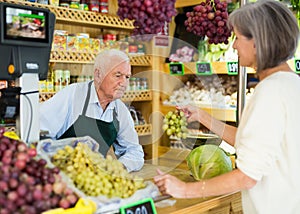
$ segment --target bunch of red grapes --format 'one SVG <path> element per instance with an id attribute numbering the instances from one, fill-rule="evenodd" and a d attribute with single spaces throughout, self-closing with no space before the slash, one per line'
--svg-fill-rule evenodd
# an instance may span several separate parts
<path id="1" fill-rule="evenodd" d="M 15 214 L 19 213 L 30 214 L 38 214 L 48 210 L 60 207 L 66 209 L 74 206 L 78 199 L 78 198 L 71 189 L 70 190 L 61 179 L 58 168 L 49 168 L 46 166 L 47 162 L 43 159 L 36 159 L 36 149 L 27 147 L 25 143 L 17 140 L 13 140 L 3 136 L 4 128 L 0 126 L 0 214 Z"/>
<path id="2" fill-rule="evenodd" d="M 193 33 L 198 36 L 202 37 L 207 36 L 209 44 L 213 44 L 223 43 L 228 44 L 228 39 L 231 34 L 231 30 L 227 26 L 228 13 L 227 10 L 227 2 L 218 0 L 206 0 L 206 2 L 202 2 L 201 4 L 194 7 L 192 12 L 186 12 L 187 19 L 185 22 L 186 30 Z"/>
<path id="3" fill-rule="evenodd" d="M 156 34 L 161 32 L 165 24 L 170 22 L 173 16 L 177 14 L 175 7 L 175 0 L 135 0 L 131 1 L 125 0 L 118 0 L 118 9 L 117 13 L 119 17 L 123 20 L 125 19 L 134 20 L 133 24 L 134 24 L 135 28 L 133 31 L 133 35 L 137 35 Z"/>

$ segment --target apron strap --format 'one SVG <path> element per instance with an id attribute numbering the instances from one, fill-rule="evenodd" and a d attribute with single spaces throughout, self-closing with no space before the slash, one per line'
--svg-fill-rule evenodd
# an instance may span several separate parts
<path id="1" fill-rule="evenodd" d="M 82 115 L 84 115 L 85 117 L 86 112 L 90 97 L 91 85 L 93 81 L 90 81 L 88 85 L 88 91 L 87 96 L 85 100 L 84 109 L 83 107 Z"/>

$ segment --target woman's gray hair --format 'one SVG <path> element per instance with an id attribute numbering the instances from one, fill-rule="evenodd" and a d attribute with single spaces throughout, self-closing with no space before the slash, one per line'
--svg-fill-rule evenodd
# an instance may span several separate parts
<path id="1" fill-rule="evenodd" d="M 115 49 L 110 49 L 102 51 L 95 57 L 94 68 L 94 72 L 97 68 L 98 69 L 101 75 L 105 75 L 109 72 L 115 67 L 119 65 L 124 62 L 130 62 L 130 60 L 127 54 L 122 51 Z"/>
<path id="2" fill-rule="evenodd" d="M 256 72 L 259 72 L 265 69 L 273 67 L 293 57 L 298 46 L 299 34 L 299 29 L 295 15 L 283 3 L 273 0 L 261 0 L 255 3 L 245 5 L 240 8 L 233 11 L 230 15 L 228 21 L 228 25 L 230 28 L 234 27 L 237 31 L 247 38 L 252 39 L 253 37 L 257 52 L 256 58 L 257 64 Z"/>

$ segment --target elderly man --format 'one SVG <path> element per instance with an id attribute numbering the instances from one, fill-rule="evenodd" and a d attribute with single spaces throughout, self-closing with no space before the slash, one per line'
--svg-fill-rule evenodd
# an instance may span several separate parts
<path id="1" fill-rule="evenodd" d="M 49 137 L 56 139 L 61 139 L 69 137 L 79 137 L 88 135 L 94 139 L 99 143 L 101 153 L 105 156 L 112 145 L 116 156 L 120 162 L 121 161 L 128 171 L 135 171 L 142 168 L 144 161 L 144 155 L 143 150 L 138 140 L 138 136 L 134 128 L 134 124 L 129 111 L 125 105 L 120 99 L 123 95 L 128 84 L 131 73 L 131 67 L 129 58 L 125 53 L 113 49 L 103 51 L 95 58 L 94 69 L 94 81 L 72 84 L 60 91 L 50 99 L 40 105 L 40 129 L 49 131 Z"/>

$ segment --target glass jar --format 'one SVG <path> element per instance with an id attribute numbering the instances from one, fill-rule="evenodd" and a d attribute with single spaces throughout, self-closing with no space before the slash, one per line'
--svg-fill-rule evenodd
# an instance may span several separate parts
<path id="1" fill-rule="evenodd" d="M 141 78 L 136 78 L 136 90 L 141 90 Z"/>
<path id="2" fill-rule="evenodd" d="M 141 81 L 141 90 L 147 90 L 148 88 L 148 83 L 147 78 L 141 78 L 140 83 Z"/>
<path id="3" fill-rule="evenodd" d="M 132 77 L 131 79 L 130 77 L 129 83 L 129 87 L 131 91 L 137 90 L 136 79 L 137 78 Z"/>

